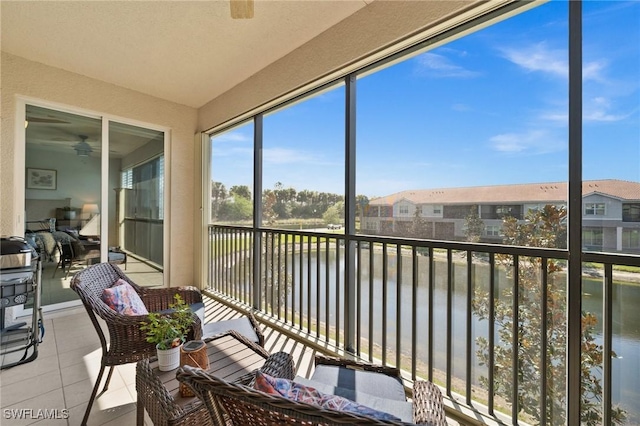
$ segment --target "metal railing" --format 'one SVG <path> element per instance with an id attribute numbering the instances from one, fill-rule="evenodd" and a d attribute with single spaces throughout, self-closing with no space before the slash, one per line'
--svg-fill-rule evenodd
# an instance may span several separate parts
<path id="1" fill-rule="evenodd" d="M 367 360 L 401 368 L 408 379 L 424 378 L 439 384 L 449 398 L 476 411 L 512 423 L 549 423 L 548 419 L 561 414 L 549 413 L 555 399 L 562 398 L 563 385 L 544 372 L 551 368 L 563 368 L 566 352 L 563 339 L 557 337 L 566 326 L 566 305 L 568 251 L 564 250 L 369 236 L 349 236 L 331 233 L 248 228 L 216 225 L 209 228 L 210 255 L 209 285 L 212 290 L 257 309 L 277 322 L 297 329 L 300 335 L 326 342 Z M 612 353 L 612 301 L 613 265 L 640 265 L 638 257 L 585 253 L 582 261 L 600 264 L 603 275 L 602 345 L 604 354 Z M 534 417 L 521 413 L 519 393 L 525 386 L 532 387 L 521 377 L 524 368 L 539 369 L 533 391 L 539 409 Z M 611 419 L 612 397 L 611 357 L 603 357 L 602 374 L 602 411 L 604 419 Z M 536 325 L 532 336 L 528 323 Z M 254 244 L 260 244 L 260 250 L 254 250 Z"/>

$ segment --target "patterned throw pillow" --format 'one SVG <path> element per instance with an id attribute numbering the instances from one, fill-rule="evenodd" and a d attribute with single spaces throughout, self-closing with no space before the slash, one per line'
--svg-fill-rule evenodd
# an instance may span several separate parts
<path id="1" fill-rule="evenodd" d="M 142 300 L 133 287 L 126 281 L 121 279 L 120 279 L 111 287 L 103 290 L 102 299 L 110 308 L 119 313 L 126 315 L 147 315 L 148 312 Z"/>
<path id="2" fill-rule="evenodd" d="M 323 393 L 312 387 L 306 386 L 286 379 L 276 378 L 258 371 L 256 374 L 254 389 L 273 395 L 279 395 L 291 400 L 306 403 L 328 409 L 339 411 L 344 411 L 352 413 L 371 417 L 382 420 L 397 421 L 402 420 L 390 414 L 367 407 L 342 397 Z"/>

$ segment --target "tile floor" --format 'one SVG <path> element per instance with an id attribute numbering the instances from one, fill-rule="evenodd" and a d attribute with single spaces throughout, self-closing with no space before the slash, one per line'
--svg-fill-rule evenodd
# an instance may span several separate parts
<path id="1" fill-rule="evenodd" d="M 44 261 L 42 273 L 42 306 L 47 305 L 65 302 L 72 300 L 78 300 L 76 293 L 70 287 L 71 279 L 75 273 L 82 269 L 82 265 L 73 265 L 71 270 L 67 277 L 60 268 L 57 268 L 57 260 L 52 261 Z M 137 284 L 143 286 L 157 286 L 162 284 L 162 272 L 155 269 L 143 262 L 129 255 L 127 261 L 126 269 L 123 265 L 119 265 L 132 280 Z"/>
<path id="2" fill-rule="evenodd" d="M 56 312 L 45 313 L 45 335 L 36 360 L 0 372 L 0 421 L 1 425 L 80 425 L 99 369 L 101 351 L 97 335 L 83 307 Z M 136 414 L 135 363 L 116 367 L 108 391 L 96 400 L 89 421 L 89 425 L 135 425 Z M 263 327 L 266 339 L 265 347 L 269 352 L 286 351 L 292 353 L 297 361 L 297 373 L 308 377 L 312 374 L 314 351 L 300 343 L 267 327 Z M 237 311 L 206 298 L 206 322 L 241 317 Z M 63 410 L 68 410 L 68 419 L 10 419 L 12 410 L 32 409 L 35 418 L 38 409 L 56 410 L 60 417 L 65 417 Z M 147 417 L 146 424 L 152 424 Z"/>
<path id="3" fill-rule="evenodd" d="M 37 424 L 42 425 L 80 425 L 99 370 L 101 353 L 99 339 L 83 307 L 44 313 L 45 336 L 38 349 L 38 357 L 31 362 L 0 371 L 0 425 L 5 426 Z M 99 425 L 128 426 L 136 423 L 135 363 L 116 367 L 108 391 L 99 397 L 95 402 L 88 422 L 90 426 Z M 263 324 L 262 329 L 265 336 L 265 349 L 271 353 L 282 351 L 291 353 L 296 361 L 296 373 L 309 378 L 313 372 L 314 349 Z M 205 296 L 205 323 L 241 317 L 242 313 Z M 10 418 L 15 410 L 33 409 L 31 418 L 23 419 Z M 65 418 L 51 419 L 37 418 L 38 410 L 46 409 Z M 145 414 L 145 425 L 152 425 L 150 419 Z M 450 420 L 449 425 L 459 424 Z"/>

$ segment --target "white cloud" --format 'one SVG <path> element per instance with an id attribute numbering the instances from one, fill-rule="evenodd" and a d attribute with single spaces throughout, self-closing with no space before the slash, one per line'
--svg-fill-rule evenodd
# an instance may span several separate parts
<path id="1" fill-rule="evenodd" d="M 566 112 L 548 112 L 541 115 L 540 118 L 544 120 L 557 122 L 566 123 L 568 122 L 568 112 L 564 111 Z"/>
<path id="2" fill-rule="evenodd" d="M 612 114 L 602 110 L 592 110 L 583 114 L 584 121 L 612 122 L 624 120 L 632 115 L 632 113 L 622 114 Z"/>
<path id="3" fill-rule="evenodd" d="M 469 105 L 462 103 L 457 103 L 452 106 L 452 110 L 462 112 L 471 110 L 471 108 Z"/>
<path id="4" fill-rule="evenodd" d="M 602 97 L 597 97 L 590 100 L 585 100 L 583 112 L 583 121 L 588 122 L 613 122 L 625 120 L 634 114 L 636 110 L 626 113 L 612 113 L 613 107 L 610 100 Z M 564 124 L 568 124 L 568 111 L 545 112 L 538 117 L 543 120 Z"/>
<path id="5" fill-rule="evenodd" d="M 633 112 L 622 114 L 616 114 L 611 111 L 613 108 L 611 100 L 605 97 L 599 96 L 590 99 L 585 102 L 583 117 L 583 121 L 604 122 L 612 122 L 624 120 L 633 114 Z"/>
<path id="6" fill-rule="evenodd" d="M 532 45 L 503 49 L 502 53 L 506 59 L 530 72 L 541 72 L 564 78 L 568 78 L 568 53 L 567 49 L 554 49 L 549 47 L 546 42 L 541 42 Z M 603 72 L 607 65 L 606 60 L 585 62 L 583 66 L 583 80 L 592 80 L 602 82 L 604 81 Z"/>
<path id="7" fill-rule="evenodd" d="M 236 142 L 247 142 L 252 141 L 253 137 L 248 135 L 243 134 L 238 132 L 228 132 L 223 134 L 219 136 L 214 136 L 212 139 L 213 143 Z"/>
<path id="8" fill-rule="evenodd" d="M 296 163 L 296 164 L 309 162 L 313 161 L 313 157 L 301 151 L 283 148 L 267 148 L 263 150 L 263 159 L 265 163 L 274 164 L 285 164 Z"/>
<path id="9" fill-rule="evenodd" d="M 528 71 L 538 71 L 547 73 L 566 78 L 568 75 L 567 51 L 560 49 L 550 49 L 544 41 L 530 46 L 504 49 L 502 52 L 505 58 Z"/>
<path id="10" fill-rule="evenodd" d="M 604 82 L 603 71 L 607 65 L 605 61 L 595 61 L 589 62 L 584 64 L 582 69 L 583 77 L 583 81 L 592 80 L 600 82 Z"/>
<path id="11" fill-rule="evenodd" d="M 232 147 L 227 145 L 225 146 L 213 146 L 213 152 L 215 157 L 230 157 L 228 156 L 244 157 L 252 159 L 253 157 L 253 149 L 248 147 L 247 148 L 237 147 Z"/>
<path id="12" fill-rule="evenodd" d="M 469 70 L 461 66 L 456 64 L 447 57 L 436 53 L 427 52 L 420 55 L 415 59 L 419 65 L 419 74 L 426 75 L 432 77 L 444 77 L 467 78 L 478 76 L 480 73 Z"/>
<path id="13" fill-rule="evenodd" d="M 541 154 L 559 151 L 564 147 L 562 142 L 544 130 L 531 130 L 521 133 L 505 133 L 496 135 L 490 138 L 490 143 L 493 149 L 499 152 L 514 154 L 522 153 L 531 154 Z"/>

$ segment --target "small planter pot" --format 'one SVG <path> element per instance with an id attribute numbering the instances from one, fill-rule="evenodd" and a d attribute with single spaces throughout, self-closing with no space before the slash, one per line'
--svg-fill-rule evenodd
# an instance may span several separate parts
<path id="1" fill-rule="evenodd" d="M 156 347 L 159 366 L 159 371 L 170 371 L 175 369 L 180 366 L 180 351 L 181 345 L 173 348 L 165 350 L 161 350 Z"/>

